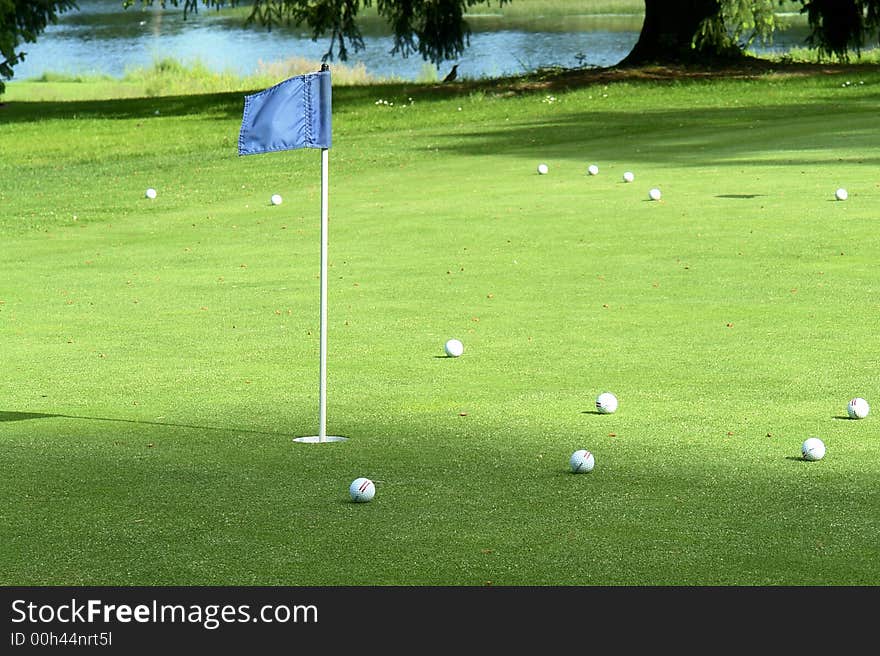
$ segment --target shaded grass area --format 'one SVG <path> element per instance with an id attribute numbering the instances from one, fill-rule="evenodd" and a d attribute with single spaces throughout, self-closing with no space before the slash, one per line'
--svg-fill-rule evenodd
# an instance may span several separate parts
<path id="1" fill-rule="evenodd" d="M 317 428 L 319 162 L 314 151 L 236 158 L 241 94 L 73 103 L 12 102 L 3 108 L 1 178 L 2 228 L 10 254 L 0 266 L 0 322 L 4 338 L 4 401 L 0 411 L 0 458 L 4 471 L 1 568 L 6 584 L 461 585 L 876 585 L 879 457 L 873 415 L 859 422 L 843 418 L 849 397 L 876 397 L 876 208 L 878 148 L 871 140 L 880 75 L 868 68 L 861 73 L 718 80 L 596 80 L 581 87 L 544 78 L 478 87 L 391 85 L 334 89 L 334 145 L 331 151 L 329 431 L 350 441 L 316 446 L 291 442 Z M 370 504 L 350 504 L 346 487 L 361 474 L 376 480 L 377 496 Z M 809 434 L 823 437 L 829 454 L 816 464 L 800 460 L 799 445 Z M 580 447 L 596 453 L 595 471 L 571 475 L 567 457 Z M 597 415 L 592 401 L 608 389 L 622 401 L 617 414 Z M 462 358 L 441 357 L 449 336 L 464 341 Z M 832 200 L 838 185 L 850 189 L 847 203 Z M 646 200 L 651 186 L 664 190 L 661 203 Z M 160 190 L 155 202 L 142 197 L 147 185 Z M 285 196 L 281 207 L 268 204 L 272 192 Z M 635 171 L 635 183 L 621 182 L 623 170 Z"/>

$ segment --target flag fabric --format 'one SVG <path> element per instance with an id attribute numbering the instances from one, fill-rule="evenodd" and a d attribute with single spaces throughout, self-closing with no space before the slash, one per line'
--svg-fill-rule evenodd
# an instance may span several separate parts
<path id="1" fill-rule="evenodd" d="M 331 83 L 329 69 L 293 77 L 263 91 L 246 96 L 239 139 L 239 156 L 302 148 L 313 148 L 328 149 L 331 145 Z"/>

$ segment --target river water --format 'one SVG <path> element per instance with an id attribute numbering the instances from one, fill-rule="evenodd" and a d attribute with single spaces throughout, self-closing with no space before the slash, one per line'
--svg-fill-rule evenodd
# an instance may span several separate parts
<path id="1" fill-rule="evenodd" d="M 215 71 L 249 75 L 257 72 L 261 64 L 285 61 L 293 57 L 319 62 L 329 46 L 329 38 L 313 40 L 309 31 L 289 26 L 270 30 L 258 27 L 242 28 L 242 20 L 204 8 L 184 20 L 182 9 L 134 6 L 123 10 L 121 0 L 80 0 L 78 10 L 62 14 L 57 25 L 49 26 L 34 44 L 24 44 L 25 60 L 15 67 L 15 80 L 39 77 L 47 72 L 70 74 L 104 74 L 120 78 L 128 69 L 148 67 L 161 58 L 171 57 L 185 64 L 198 62 Z M 478 78 L 520 74 L 544 67 L 612 66 L 627 55 L 638 39 L 642 16 L 605 15 L 532 20 L 527 27 L 506 23 L 504 18 L 469 17 L 472 33 L 469 47 L 458 61 L 460 78 Z M 365 24 L 365 50 L 350 51 L 348 65 L 362 63 L 371 77 L 416 80 L 445 75 L 451 62 L 438 71 L 415 54 L 406 58 L 391 55 L 392 38 L 382 26 Z M 788 31 L 776 35 L 774 44 L 761 50 L 778 52 L 803 43 L 804 32 Z"/>

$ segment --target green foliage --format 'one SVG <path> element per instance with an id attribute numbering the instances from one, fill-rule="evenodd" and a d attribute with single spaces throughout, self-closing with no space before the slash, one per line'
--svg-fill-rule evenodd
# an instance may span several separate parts
<path id="1" fill-rule="evenodd" d="M 779 4 L 778 0 L 724 0 L 722 11 L 725 23 L 730 29 L 731 38 L 736 42 L 749 46 L 756 40 L 765 43 L 769 41 L 778 24 L 778 20 L 774 8 Z"/>
<path id="2" fill-rule="evenodd" d="M 404 57 L 415 54 L 439 66 L 441 62 L 459 57 L 469 44 L 470 30 L 464 18 L 468 6 L 493 4 L 493 0 L 421 0 L 412 1 L 390 0 L 374 0 L 377 13 L 391 26 L 395 38 L 392 53 Z M 329 46 L 323 60 L 338 58 L 347 61 L 350 49 L 358 50 L 363 48 L 363 38 L 357 19 L 362 9 L 374 7 L 373 0 L 251 0 L 251 10 L 246 20 L 247 24 L 258 24 L 270 28 L 283 23 L 312 28 L 313 37 L 329 36 Z M 198 10 L 199 0 L 157 0 L 160 5 L 183 6 L 185 13 Z M 202 0 L 201 4 L 211 7 L 236 6 L 243 0 Z M 124 0 L 124 6 L 131 6 L 137 0 Z M 511 0 L 494 0 L 501 7 Z M 141 0 L 144 5 L 154 4 L 154 0 Z"/>
<path id="3" fill-rule="evenodd" d="M 811 31 L 810 44 L 823 52 L 845 59 L 848 53 L 862 49 L 866 37 L 875 38 L 880 22 L 880 0 L 737 0 L 645 0 L 646 7 L 654 10 L 647 12 L 642 36 L 627 60 L 632 63 L 662 62 L 664 58 L 703 61 L 714 58 L 738 57 L 756 41 L 768 44 L 779 24 L 778 11 L 799 9 L 807 15 Z"/>
<path id="4" fill-rule="evenodd" d="M 649 0 L 641 3 L 643 10 L 646 4 L 655 4 L 660 12 L 679 17 L 667 23 L 664 29 L 669 30 L 669 24 L 685 24 L 684 18 L 696 12 L 706 12 L 705 19 L 699 22 L 696 30 L 687 34 L 682 44 L 703 56 L 724 55 L 738 55 L 758 41 L 763 44 L 771 42 L 774 34 L 781 24 L 780 12 L 801 12 L 808 16 L 812 34 L 809 43 L 823 55 L 833 55 L 845 60 L 850 52 L 860 52 L 870 39 L 876 44 L 880 25 L 880 0 L 720 0 L 716 2 L 696 3 L 691 0 Z M 665 47 L 670 58 L 674 60 L 674 48 L 670 46 L 680 41 L 672 31 L 668 31 L 659 41 L 662 47 L 652 54 L 652 58 L 662 62 Z M 514 6 L 518 7 L 529 4 L 524 0 Z"/>
<path id="5" fill-rule="evenodd" d="M 0 0 L 0 95 L 5 90 L 5 80 L 12 78 L 14 66 L 26 56 L 19 48 L 23 43 L 33 43 L 49 24 L 56 23 L 59 14 L 78 8 L 74 0 Z"/>
<path id="6" fill-rule="evenodd" d="M 860 53 L 869 37 L 873 39 L 875 43 L 880 42 L 880 0 L 850 0 L 843 2 L 836 0 L 804 0 L 804 11 L 807 15 L 811 31 L 808 43 L 817 48 L 824 55 L 835 56 L 844 61 L 848 60 L 850 52 Z"/>
<path id="7" fill-rule="evenodd" d="M 763 43 L 769 42 L 778 24 L 778 20 L 774 10 L 779 0 L 722 0 L 719 13 L 706 19 L 700 26 L 692 42 L 697 49 L 715 52 L 735 51 L 740 52 L 757 40 Z"/>

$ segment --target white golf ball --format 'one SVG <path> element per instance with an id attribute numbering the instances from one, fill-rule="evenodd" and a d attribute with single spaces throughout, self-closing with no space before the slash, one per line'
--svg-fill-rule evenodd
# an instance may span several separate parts
<path id="1" fill-rule="evenodd" d="M 375 495 L 376 490 L 374 483 L 370 479 L 363 477 L 356 478 L 350 485 L 349 490 L 351 498 L 354 502 L 369 502 Z"/>
<path id="2" fill-rule="evenodd" d="M 810 437 L 805 440 L 802 445 L 801 450 L 804 459 L 808 461 L 816 461 L 822 459 L 826 453 L 826 448 L 822 440 L 817 437 Z"/>
<path id="3" fill-rule="evenodd" d="M 626 182 L 630 182 L 634 181 L 634 174 L 630 171 L 625 171 L 623 175 L 623 180 Z"/>
<path id="4" fill-rule="evenodd" d="M 848 198 L 848 194 L 847 190 L 843 188 L 840 188 L 836 190 L 835 195 L 837 199 L 842 201 L 847 199 Z"/>
<path id="5" fill-rule="evenodd" d="M 547 165 L 542 163 L 538 165 L 537 170 L 539 174 L 543 175 L 548 173 L 549 169 Z"/>
<path id="6" fill-rule="evenodd" d="M 616 412 L 618 405 L 618 399 L 613 393 L 607 392 L 602 392 L 596 399 L 595 404 L 598 411 L 603 414 L 610 414 Z"/>
<path id="7" fill-rule="evenodd" d="M 154 199 L 157 197 L 157 193 L 156 189 L 152 188 L 148 188 L 145 193 L 146 198 Z"/>
<path id="8" fill-rule="evenodd" d="M 445 343 L 444 348 L 446 354 L 450 357 L 458 357 L 462 355 L 463 351 L 463 345 L 461 341 L 457 339 L 450 339 Z"/>
<path id="9" fill-rule="evenodd" d="M 600 172 L 598 166 L 594 165 L 590 165 L 588 168 L 588 173 L 591 175 L 596 175 Z"/>
<path id="10" fill-rule="evenodd" d="M 868 402 L 863 398 L 858 397 L 850 400 L 847 406 L 847 413 L 850 418 L 855 419 L 863 419 L 868 415 L 870 408 Z"/>
<path id="11" fill-rule="evenodd" d="M 281 204 L 282 203 L 282 199 L 281 195 L 277 194 L 275 194 L 271 196 L 271 203 L 276 206 Z"/>
<path id="12" fill-rule="evenodd" d="M 569 463 L 573 473 L 584 473 L 592 471 L 595 465 L 595 459 L 592 453 L 584 448 L 576 451 L 571 455 Z"/>
<path id="13" fill-rule="evenodd" d="M 661 193 L 659 189 L 657 188 L 653 188 L 649 190 L 649 196 L 651 200 L 659 201 L 661 197 Z"/>

